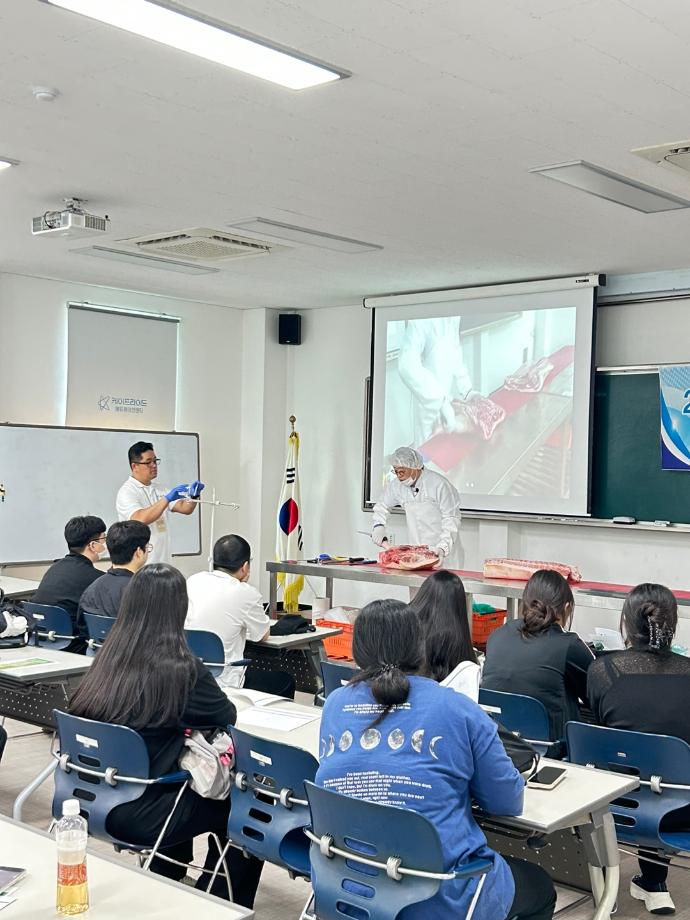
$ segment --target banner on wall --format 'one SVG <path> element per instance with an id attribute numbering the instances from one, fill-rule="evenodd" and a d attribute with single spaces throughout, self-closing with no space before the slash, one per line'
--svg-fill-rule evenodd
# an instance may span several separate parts
<path id="1" fill-rule="evenodd" d="M 663 470 L 690 470 L 690 364 L 659 367 L 661 431 L 661 461 Z"/>
<path id="2" fill-rule="evenodd" d="M 169 431 L 175 430 L 178 338 L 179 319 L 172 317 L 138 313 L 70 303 L 68 307 L 68 376 L 66 424 L 70 426 Z"/>
<path id="3" fill-rule="evenodd" d="M 289 436 L 285 469 L 278 507 L 277 522 L 276 555 L 277 561 L 290 560 L 300 560 L 302 556 L 301 502 L 298 464 L 300 443 L 298 434 L 294 429 L 294 417 L 291 417 L 292 431 Z M 304 585 L 304 576 L 285 573 L 278 573 L 278 582 L 283 588 L 283 608 L 285 612 L 299 612 L 299 597 Z"/>

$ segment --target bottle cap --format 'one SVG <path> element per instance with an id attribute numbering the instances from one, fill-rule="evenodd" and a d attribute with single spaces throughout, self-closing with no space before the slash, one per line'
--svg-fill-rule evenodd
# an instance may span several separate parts
<path id="1" fill-rule="evenodd" d="M 72 798 L 70 799 L 66 799 L 62 804 L 62 816 L 75 816 L 80 814 L 80 802 L 76 799 Z"/>

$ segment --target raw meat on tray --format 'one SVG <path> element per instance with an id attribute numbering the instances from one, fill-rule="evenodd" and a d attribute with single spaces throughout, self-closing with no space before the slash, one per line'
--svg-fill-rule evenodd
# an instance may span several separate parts
<path id="1" fill-rule="evenodd" d="M 439 557 L 426 546 L 420 545 L 398 545 L 379 553 L 379 564 L 385 567 L 404 570 L 432 569 L 439 561 Z"/>
<path id="2" fill-rule="evenodd" d="M 553 363 L 545 356 L 530 364 L 524 364 L 513 374 L 506 377 L 504 385 L 506 389 L 526 393 L 536 393 L 541 391 L 548 376 L 554 368 Z"/>
<path id="3" fill-rule="evenodd" d="M 552 562 L 514 559 L 508 558 L 491 558 L 484 561 L 483 571 L 484 577 L 495 578 L 501 578 L 527 581 L 536 571 L 545 569 L 559 572 L 563 577 L 572 582 L 578 582 L 582 580 L 581 572 L 574 566 Z"/>

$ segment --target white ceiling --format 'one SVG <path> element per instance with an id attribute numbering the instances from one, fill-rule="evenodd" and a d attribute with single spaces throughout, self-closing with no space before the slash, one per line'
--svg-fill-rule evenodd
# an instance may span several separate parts
<path id="1" fill-rule="evenodd" d="M 646 216 L 527 173 L 527 168 L 580 157 L 690 199 L 690 179 L 630 155 L 630 149 L 690 136 L 690 7 L 685 0 L 298 0 L 187 0 L 188 7 L 353 72 L 350 79 L 297 94 L 32 0 L 4 0 L 0 6 L 0 154 L 21 160 L 21 167 L 0 173 L 0 270 L 92 282 L 231 305 L 300 308 L 353 303 L 370 294 L 597 271 L 624 273 L 689 267 L 690 209 Z M 383 245 L 384 250 L 351 256 L 304 246 L 264 258 L 232 262 L 219 274 L 188 276 L 75 255 L 70 249 L 148 233 L 200 226 L 222 229 L 236 218 L 260 216 Z M 88 210 L 112 217 L 112 232 L 91 241 L 32 238 L 29 218 L 55 207 L 69 194 L 89 199 Z M 29 88 L 36 85 L 56 86 L 62 95 L 52 104 L 35 103 Z"/>

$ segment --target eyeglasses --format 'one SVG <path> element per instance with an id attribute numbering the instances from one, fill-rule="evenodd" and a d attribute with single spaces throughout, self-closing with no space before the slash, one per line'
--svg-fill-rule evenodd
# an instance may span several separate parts
<path id="1" fill-rule="evenodd" d="M 97 539 L 94 539 L 89 542 L 89 545 L 94 544 L 94 543 L 98 545 L 104 546 L 106 545 L 106 541 L 105 537 Z"/>
<path id="2" fill-rule="evenodd" d="M 156 458 L 145 461 L 134 461 L 134 465 L 145 465 L 149 467 L 154 467 L 152 466 L 160 465 L 162 461 L 161 458 Z"/>

